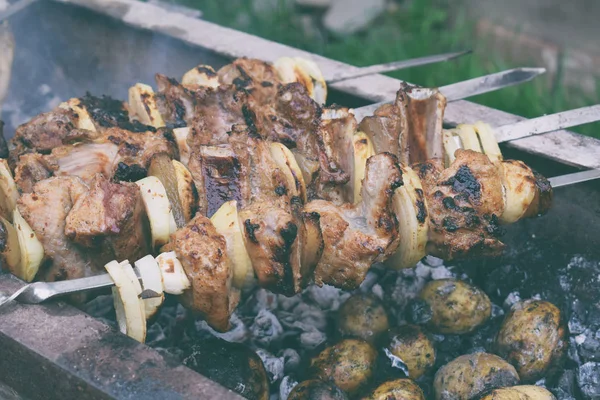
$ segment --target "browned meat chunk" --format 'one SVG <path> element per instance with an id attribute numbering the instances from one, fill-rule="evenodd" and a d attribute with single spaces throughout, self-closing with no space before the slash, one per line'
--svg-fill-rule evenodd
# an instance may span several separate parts
<path id="1" fill-rule="evenodd" d="M 19 143 L 32 150 L 44 153 L 48 153 L 54 148 L 62 145 L 65 137 L 76 127 L 77 119 L 77 115 L 73 111 L 59 108 L 54 109 L 56 110 L 41 114 L 35 117 L 30 121 L 18 127 L 15 133 L 13 140 L 15 144 Z"/>
<path id="2" fill-rule="evenodd" d="M 186 126 L 193 117 L 195 112 L 194 107 L 194 96 L 192 91 L 182 85 L 176 80 L 157 73 L 156 78 L 158 91 L 156 95 L 156 99 L 159 111 L 167 125 L 172 128 L 176 128 Z"/>
<path id="3" fill-rule="evenodd" d="M 235 86 L 239 90 L 247 91 L 258 103 L 266 105 L 276 96 L 278 88 L 282 83 L 275 68 L 270 64 L 260 60 L 244 58 L 237 58 L 234 62 L 223 67 L 217 72 L 220 84 L 231 85 Z"/>
<path id="4" fill-rule="evenodd" d="M 498 238 L 501 232 L 498 219 L 504 211 L 504 202 L 501 176 L 498 168 L 490 162 L 489 158 L 481 153 L 467 150 L 457 150 L 456 159 L 449 168 L 443 170 L 431 163 L 418 165 L 414 168 L 420 175 L 427 200 L 429 216 L 429 241 L 427 247 L 428 253 L 448 260 L 456 258 L 483 256 L 497 256 L 505 246 Z"/>
<path id="5" fill-rule="evenodd" d="M 365 117 L 360 124 L 360 129 L 372 138 L 376 154 L 387 150 L 398 156 L 402 164 L 411 164 L 425 161 L 432 158 L 438 158 L 443 156 L 442 130 L 443 126 L 443 118 L 446 102 L 445 98 L 437 89 L 418 88 L 404 83 L 399 90 L 394 104 L 381 106 L 372 117 Z"/>
<path id="6" fill-rule="evenodd" d="M 38 153 L 29 153 L 21 156 L 15 172 L 15 181 L 21 193 L 31 193 L 36 182 L 49 178 L 50 178 L 59 167 L 54 158 L 50 156 L 46 156 Z"/>
<path id="7" fill-rule="evenodd" d="M 65 231 L 66 219 L 73 206 L 79 197 L 88 191 L 88 187 L 77 177 L 57 177 L 44 180 L 35 184 L 32 193 L 22 195 L 18 201 L 17 206 L 22 216 L 32 228 L 44 248 L 44 260 L 38 274 L 39 279 L 45 281 L 53 281 L 77 278 L 93 275 L 98 272 L 93 260 L 93 253 L 82 249 L 68 240 Z"/>
<path id="8" fill-rule="evenodd" d="M 109 128 L 118 128 L 133 132 L 141 132 L 154 131 L 153 127 L 145 125 L 136 120 L 130 122 L 129 112 L 124 102 L 112 98 L 108 96 L 96 97 L 87 92 L 85 96 L 79 99 L 79 105 L 87 110 L 94 124 L 95 129 L 99 131 Z"/>
<path id="9" fill-rule="evenodd" d="M 210 220 L 202 215 L 198 215 L 183 228 L 173 234 L 169 243 L 163 247 L 163 251 L 175 251 L 192 285 L 191 289 L 184 293 L 181 297 L 182 304 L 186 307 L 203 315 L 210 326 L 219 331 L 223 332 L 229 329 L 229 319 L 239 300 L 239 291 L 232 287 L 232 281 L 233 273 L 231 263 L 227 255 L 225 238 L 218 234 Z"/>
<path id="10" fill-rule="evenodd" d="M 362 202 L 356 205 L 346 204 L 339 206 L 323 200 L 316 200 L 308 203 L 305 207 L 305 212 L 320 215 L 320 226 L 324 242 L 323 254 L 315 270 L 315 282 L 320 285 L 324 283 L 347 289 L 354 289 L 360 285 L 372 263 L 379 261 L 392 254 L 398 246 L 398 223 L 391 205 L 394 190 L 402 185 L 402 173 L 395 156 L 389 153 L 381 153 L 368 159 L 362 191 Z"/>
<path id="11" fill-rule="evenodd" d="M 127 259 L 136 260 L 150 253 L 147 238 L 144 232 L 145 213 L 139 189 L 135 183 L 114 183 L 101 175 L 97 175 L 90 185 L 90 190 L 78 198 L 66 219 L 65 234 L 74 242 L 89 248 L 104 248 L 103 254 L 108 254 L 109 258 L 121 261 Z"/>

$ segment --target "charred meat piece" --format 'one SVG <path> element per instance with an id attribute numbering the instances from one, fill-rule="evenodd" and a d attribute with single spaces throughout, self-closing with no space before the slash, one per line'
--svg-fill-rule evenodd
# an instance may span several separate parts
<path id="1" fill-rule="evenodd" d="M 232 286 L 233 272 L 231 262 L 227 255 L 225 238 L 217 233 L 210 220 L 199 214 L 183 228 L 178 230 L 172 235 L 169 243 L 163 247 L 162 251 L 175 251 L 192 285 L 191 289 L 184 293 L 181 297 L 182 304 L 187 308 L 201 314 L 210 326 L 219 331 L 223 332 L 229 329 L 229 317 L 239 302 L 240 292 Z"/>
<path id="2" fill-rule="evenodd" d="M 21 156 L 16 167 L 16 181 L 19 188 L 22 192 L 30 192 L 33 184 L 38 181 L 53 176 L 78 176 L 86 182 L 90 182 L 98 172 L 109 178 L 113 178 L 119 181 L 136 181 L 146 176 L 148 167 L 151 159 L 155 154 L 166 153 L 172 158 L 177 158 L 177 149 L 169 130 L 160 128 L 158 131 L 134 132 L 116 128 L 109 128 L 100 133 L 88 131 L 88 135 L 78 137 L 81 142 L 57 147 L 48 155 L 44 155 L 32 153 Z"/>
<path id="3" fill-rule="evenodd" d="M 78 278 L 92 275 L 99 272 L 95 265 L 93 252 L 82 249 L 74 243 L 70 242 L 65 233 L 66 219 L 73 206 L 80 197 L 88 191 L 87 187 L 78 177 L 56 177 L 37 182 L 33 188 L 33 192 L 21 196 L 17 204 L 20 213 L 31 227 L 44 248 L 44 258 L 38 274 L 39 279 L 45 281 L 54 281 Z"/>
<path id="4" fill-rule="evenodd" d="M 122 260 L 129 259 L 137 260 L 150 253 L 147 237 L 144 232 L 145 213 L 138 186 L 132 183 L 115 183 L 110 181 L 102 175 L 96 175 L 92 181 L 88 192 L 80 196 L 74 204 L 66 219 L 65 233 L 70 240 L 84 247 L 91 248 L 104 248 L 103 254 L 109 255 L 110 259 Z"/>
<path id="5" fill-rule="evenodd" d="M 439 164 L 427 163 L 414 166 L 421 179 L 428 205 L 429 219 L 429 232 L 428 253 L 447 260 L 458 258 L 481 256 L 497 256 L 505 246 L 498 238 L 501 233 L 499 218 L 504 210 L 504 200 L 500 170 L 484 154 L 467 150 L 457 150 L 456 159 L 449 168 L 442 170 Z"/>
<path id="6" fill-rule="evenodd" d="M 398 156 L 403 164 L 412 164 L 443 156 L 443 144 L 442 139 L 443 115 L 447 99 L 436 89 L 418 88 L 404 83 L 399 90 L 394 105 L 382 105 L 372 117 L 367 117 L 361 121 L 360 129 L 372 138 L 376 153 L 388 151 Z"/>
<path id="7" fill-rule="evenodd" d="M 159 111 L 164 120 L 170 128 L 185 127 L 193 117 L 195 112 L 194 105 L 194 95 L 192 91 L 182 85 L 175 79 L 167 77 L 161 74 L 156 74 L 156 79 L 158 91 L 156 94 L 156 99 Z"/>
<path id="8" fill-rule="evenodd" d="M 276 96 L 279 87 L 282 83 L 277 72 L 272 64 L 257 59 L 239 58 L 229 64 L 221 68 L 217 73 L 220 83 L 226 85 L 233 85 L 239 90 L 245 91 L 259 103 L 265 105 L 270 103 Z"/>
<path id="9" fill-rule="evenodd" d="M 130 121 L 129 112 L 124 102 L 112 98 L 108 96 L 96 97 L 87 92 L 85 96 L 79 99 L 79 107 L 83 107 L 88 113 L 96 129 L 100 131 L 109 128 L 118 128 L 133 132 L 140 132 L 155 131 L 154 127 L 143 124 L 136 120 Z"/>
<path id="10" fill-rule="evenodd" d="M 315 200 L 305 205 L 305 212 L 317 213 L 320 217 L 320 226 L 324 242 L 323 254 L 315 270 L 315 282 L 320 285 L 324 283 L 347 289 L 354 289 L 362 282 L 372 263 L 382 260 L 393 253 L 398 245 L 398 222 L 392 207 L 392 197 L 395 189 L 402 185 L 402 173 L 396 157 L 389 153 L 381 153 L 368 159 L 362 191 L 362 202 L 356 205 L 346 204 L 338 206 L 323 200 Z"/>

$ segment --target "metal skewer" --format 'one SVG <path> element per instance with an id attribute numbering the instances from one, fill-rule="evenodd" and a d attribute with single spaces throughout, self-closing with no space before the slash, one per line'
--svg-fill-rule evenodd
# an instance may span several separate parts
<path id="1" fill-rule="evenodd" d="M 553 177 L 548 179 L 550 183 L 553 188 L 561 187 L 584 182 L 597 179 L 600 179 L 600 170 L 596 169 L 589 170 Z"/>
<path id="2" fill-rule="evenodd" d="M 347 80 L 380 73 L 402 70 L 414 67 L 437 63 L 451 60 L 472 53 L 471 49 L 465 51 L 429 56 L 407 60 L 397 61 L 364 67 L 356 71 L 338 73 L 331 78 L 326 80 L 327 84 L 331 84 Z"/>

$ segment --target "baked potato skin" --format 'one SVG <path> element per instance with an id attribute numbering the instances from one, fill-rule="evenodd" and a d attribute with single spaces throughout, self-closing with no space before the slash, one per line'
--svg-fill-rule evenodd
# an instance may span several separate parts
<path id="1" fill-rule="evenodd" d="M 519 377 L 514 367 L 503 359 L 495 355 L 486 353 L 476 353 L 460 356 L 442 367 L 437 372 L 434 379 L 435 400 L 464 400 L 477 399 L 484 393 L 496 388 L 513 386 L 519 384 Z"/>
<path id="2" fill-rule="evenodd" d="M 426 400 L 422 390 L 416 383 L 409 379 L 398 379 L 396 380 L 388 381 L 383 383 L 367 396 L 361 400 Z"/>
<path id="3" fill-rule="evenodd" d="M 517 386 L 505 388 L 495 389 L 480 398 L 480 400 L 556 400 L 556 397 L 550 392 L 544 388 L 532 385 L 520 385 L 522 386 Z"/>
<path id="4" fill-rule="evenodd" d="M 297 384 L 288 395 L 287 400 L 348 400 L 347 396 L 343 391 L 333 384 L 328 382 L 324 382 L 319 380 L 308 380 Z"/>
<path id="5" fill-rule="evenodd" d="M 406 325 L 392 329 L 389 334 L 389 339 L 387 349 L 395 356 L 401 359 L 408 369 L 410 379 L 417 379 L 426 373 L 435 364 L 436 354 L 434 343 L 425 331 L 416 325 Z"/>
<path id="6" fill-rule="evenodd" d="M 567 346 L 566 341 L 566 328 L 560 310 L 554 305 L 546 301 L 536 300 L 525 300 L 514 305 L 506 316 L 495 339 L 495 352 L 515 366 L 523 382 L 531 383 L 551 373 L 562 361 Z"/>
<path id="7" fill-rule="evenodd" d="M 491 303 L 487 295 L 481 290 L 462 281 L 452 279 L 432 280 L 425 286 L 419 295 L 420 299 L 426 302 L 432 310 L 432 317 L 428 324 L 431 331 L 444 334 L 462 334 L 471 332 L 488 320 L 491 314 Z"/>
<path id="8" fill-rule="evenodd" d="M 387 312 L 379 299 L 372 295 L 364 294 L 356 294 L 348 298 L 338 311 L 337 322 L 338 332 L 341 337 L 362 339 L 371 343 L 375 343 L 389 328 L 389 321 Z"/>
<path id="9" fill-rule="evenodd" d="M 326 348 L 315 357 L 311 359 L 307 374 L 310 379 L 318 379 L 325 381 L 332 382 L 346 393 L 351 396 L 359 391 L 369 384 L 373 376 L 377 353 L 376 349 L 366 341 L 357 339 L 345 339 L 334 345 Z"/>

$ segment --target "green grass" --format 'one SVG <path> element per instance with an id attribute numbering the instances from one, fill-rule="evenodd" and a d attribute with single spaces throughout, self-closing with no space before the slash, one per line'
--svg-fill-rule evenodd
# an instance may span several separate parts
<path id="1" fill-rule="evenodd" d="M 434 0 L 413 0 L 410 5 L 393 13 L 386 13 L 365 32 L 341 39 L 328 36 L 324 30 L 314 30 L 305 35 L 297 10 L 284 7 L 283 3 L 271 13 L 258 15 L 252 11 L 251 0 L 175 0 L 181 3 L 202 10 L 204 19 L 351 64 L 361 66 L 446 52 L 454 50 L 473 49 L 474 53 L 455 61 L 396 72 L 389 75 L 420 85 L 435 87 L 522 65 L 491 55 L 484 38 L 474 38 L 474 25 L 460 11 L 451 17 L 446 7 L 435 5 Z M 529 83 L 472 98 L 469 100 L 526 117 L 532 117 L 597 103 L 599 96 L 585 96 L 581 90 L 567 89 L 561 85 L 560 73 L 551 85 L 547 79 L 539 78 Z M 600 124 L 591 124 L 575 130 L 591 136 L 600 137 Z"/>

